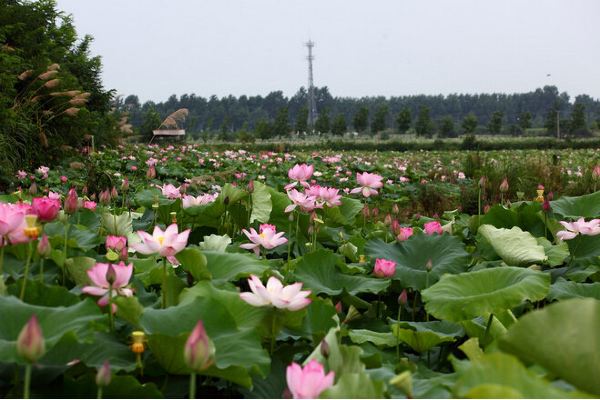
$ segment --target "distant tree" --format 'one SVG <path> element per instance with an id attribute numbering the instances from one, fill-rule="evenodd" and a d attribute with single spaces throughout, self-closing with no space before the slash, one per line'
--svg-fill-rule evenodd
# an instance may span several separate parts
<path id="1" fill-rule="evenodd" d="M 585 105 L 581 103 L 576 102 L 573 107 L 569 123 L 569 131 L 572 135 L 583 136 L 587 136 L 589 133 L 587 126 L 586 118 L 585 113 Z"/>
<path id="2" fill-rule="evenodd" d="M 255 127 L 255 136 L 260 138 L 264 140 L 272 137 L 272 127 L 266 119 L 262 119 L 260 120 L 259 120 Z"/>
<path id="3" fill-rule="evenodd" d="M 330 130 L 330 121 L 328 111 L 329 110 L 325 109 L 320 112 L 315 123 L 315 130 L 320 133 L 328 133 Z"/>
<path id="4" fill-rule="evenodd" d="M 558 102 L 555 102 L 551 108 L 548 111 L 546 115 L 544 126 L 546 128 L 548 136 L 553 136 L 557 135 L 557 130 L 560 129 L 560 126 L 556 126 L 560 124 L 560 110 Z"/>
<path id="5" fill-rule="evenodd" d="M 502 122 L 504 115 L 504 113 L 500 111 L 495 111 L 492 115 L 488 124 L 488 129 L 489 133 L 494 134 L 500 134 L 502 130 Z"/>
<path id="6" fill-rule="evenodd" d="M 452 116 L 448 115 L 447 115 L 440 120 L 439 125 L 439 136 L 442 137 L 456 137 L 457 135 L 455 131 L 454 124 L 454 120 Z"/>
<path id="7" fill-rule="evenodd" d="M 338 114 L 334 119 L 331 127 L 331 131 L 334 135 L 339 136 L 343 135 L 346 131 L 347 127 L 345 118 L 343 114 Z"/>
<path id="8" fill-rule="evenodd" d="M 367 107 L 361 107 L 358 111 L 354 116 L 353 121 L 353 126 L 356 131 L 360 133 L 364 132 L 367 129 L 369 116 L 369 111 Z"/>
<path id="9" fill-rule="evenodd" d="M 478 125 L 478 120 L 476 116 L 472 113 L 469 113 L 468 115 L 463 118 L 462 124 L 462 128 L 465 134 L 473 134 L 475 131 Z"/>
<path id="10" fill-rule="evenodd" d="M 371 130 L 372 134 L 376 134 L 386 129 L 386 120 L 389 109 L 385 103 L 384 105 L 379 106 L 374 116 L 373 120 L 371 124 Z"/>
<path id="11" fill-rule="evenodd" d="M 306 132 L 307 132 L 308 126 L 307 127 L 308 121 L 308 110 L 307 106 L 302 106 L 299 110 L 296 117 L 295 126 L 295 131 L 299 133 Z"/>
<path id="12" fill-rule="evenodd" d="M 272 128 L 272 132 L 273 136 L 287 136 L 291 129 L 289 124 L 288 115 L 288 107 L 281 107 L 278 112 Z"/>
<path id="13" fill-rule="evenodd" d="M 531 122 L 532 116 L 530 112 L 523 112 L 518 116 L 519 127 L 524 131 L 531 128 Z"/>
<path id="14" fill-rule="evenodd" d="M 145 141 L 149 141 L 153 136 L 153 130 L 157 129 L 161 124 L 162 120 L 159 114 L 154 107 L 150 107 L 146 112 L 143 117 L 143 121 L 140 129 L 140 133 Z"/>
<path id="15" fill-rule="evenodd" d="M 404 134 L 411 128 L 412 120 L 411 112 L 409 108 L 405 107 L 397 114 L 396 121 L 396 126 L 399 133 Z"/>
<path id="16" fill-rule="evenodd" d="M 433 124 L 430 115 L 430 111 L 429 107 L 425 106 L 420 106 L 417 120 L 415 124 L 415 130 L 418 136 L 431 136 L 433 132 Z"/>

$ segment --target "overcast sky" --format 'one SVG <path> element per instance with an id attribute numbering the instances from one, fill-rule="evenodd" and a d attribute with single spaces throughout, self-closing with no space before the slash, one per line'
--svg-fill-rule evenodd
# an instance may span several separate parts
<path id="1" fill-rule="evenodd" d="M 90 34 L 94 37 L 93 53 L 102 56 L 104 85 L 122 94 L 137 94 L 141 100 L 163 101 L 172 94 L 195 93 L 200 96 L 253 95 L 279 90 L 291 97 L 300 86 L 307 86 L 307 50 L 302 44 L 310 38 L 315 42 L 314 80 L 316 86 L 328 86 L 334 96 L 359 96 L 499 92 L 526 92 L 550 83 L 573 96 L 584 93 L 600 99 L 600 0 L 586 0 L 249 0 L 57 0 L 58 8 L 73 15 L 79 35 Z"/>

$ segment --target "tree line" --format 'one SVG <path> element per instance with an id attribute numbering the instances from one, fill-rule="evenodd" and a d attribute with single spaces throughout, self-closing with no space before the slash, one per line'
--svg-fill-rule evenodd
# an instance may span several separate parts
<path id="1" fill-rule="evenodd" d="M 308 127 L 307 91 L 303 86 L 291 97 L 287 97 L 280 91 L 274 91 L 265 96 L 228 96 L 220 98 L 214 95 L 207 98 L 193 94 L 173 95 L 163 102 L 148 101 L 142 104 L 136 94 L 118 98 L 116 102 L 117 109 L 128 113 L 130 122 L 142 135 L 150 135 L 164 117 L 180 108 L 188 108 L 189 116 L 184 127 L 193 135 L 200 137 L 220 135 L 224 138 L 231 138 L 233 133 L 251 135 L 264 139 L 296 133 L 316 132 L 340 135 L 346 132 L 357 132 L 363 134 L 375 134 L 385 132 L 405 133 L 409 132 L 424 136 L 452 137 L 461 134 L 506 134 L 519 135 L 536 128 L 551 135 L 555 134 L 558 124 L 562 133 L 580 136 L 590 135 L 590 129 L 596 128 L 600 121 L 600 101 L 584 94 L 576 96 L 572 101 L 567 92 L 560 92 L 556 86 L 545 86 L 532 92 L 509 94 L 474 94 L 422 95 L 391 97 L 333 97 L 326 86 L 315 88 L 318 116 L 314 127 Z"/>

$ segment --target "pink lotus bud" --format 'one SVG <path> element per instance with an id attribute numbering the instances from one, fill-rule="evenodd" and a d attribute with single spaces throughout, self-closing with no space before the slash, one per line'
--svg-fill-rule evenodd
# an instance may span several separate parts
<path id="1" fill-rule="evenodd" d="M 215 347 L 205 331 L 202 321 L 198 321 L 198 322 L 187 341 L 184 348 L 184 360 L 187 366 L 193 370 L 199 372 L 204 370 L 211 366 L 214 360 Z"/>
<path id="2" fill-rule="evenodd" d="M 545 188 L 544 185 L 540 184 L 537 186 L 537 190 L 542 190 L 542 192 Z"/>
<path id="3" fill-rule="evenodd" d="M 489 204 L 486 204 L 483 209 L 484 214 L 488 213 L 490 209 L 491 208 Z"/>
<path id="4" fill-rule="evenodd" d="M 395 202 L 392 207 L 392 213 L 396 215 L 399 213 L 399 208 L 397 204 Z"/>
<path id="5" fill-rule="evenodd" d="M 396 262 L 390 260 L 384 259 L 376 259 L 375 266 L 373 272 L 374 275 L 379 278 L 389 278 L 395 275 L 396 267 Z"/>
<path id="6" fill-rule="evenodd" d="M 553 192 L 549 192 L 546 197 L 546 198 L 548 201 L 552 201 L 553 199 Z"/>
<path id="7" fill-rule="evenodd" d="M 125 177 L 122 181 L 121 188 L 122 191 L 127 191 L 129 188 L 129 180 L 126 178 Z"/>
<path id="8" fill-rule="evenodd" d="M 50 256 L 52 248 L 51 247 L 50 243 L 46 234 L 43 234 L 37 246 L 37 251 L 41 258 L 47 258 Z"/>
<path id="9" fill-rule="evenodd" d="M 72 214 L 76 212 L 79 206 L 78 196 L 76 191 L 75 188 L 71 188 L 68 192 L 67 197 L 65 198 L 63 210 L 68 214 Z"/>
<path id="10" fill-rule="evenodd" d="M 384 223 L 387 227 L 388 226 L 392 224 L 392 218 L 390 214 L 389 213 L 387 214 L 386 215 L 384 219 Z"/>
<path id="11" fill-rule="evenodd" d="M 484 188 L 486 184 L 487 178 L 484 176 L 482 176 L 479 181 L 479 186 L 480 188 Z"/>
<path id="12" fill-rule="evenodd" d="M 597 179 L 598 178 L 600 178 L 600 165 L 596 165 L 593 169 L 592 176 Z"/>
<path id="13" fill-rule="evenodd" d="M 371 210 L 371 214 L 373 218 L 377 218 L 379 215 L 379 208 L 375 207 Z"/>
<path id="14" fill-rule="evenodd" d="M 335 304 L 335 308 L 337 313 L 342 313 L 343 309 L 342 308 L 342 303 L 340 300 L 339 302 Z"/>
<path id="15" fill-rule="evenodd" d="M 399 220 L 394 219 L 391 224 L 391 228 L 392 232 L 396 235 L 398 235 L 400 232 L 401 227 L 399 222 L 397 221 Z"/>
<path id="16" fill-rule="evenodd" d="M 411 227 L 401 227 L 397 236 L 397 240 L 400 241 L 404 241 L 411 237 L 413 234 L 413 228 Z"/>
<path id="17" fill-rule="evenodd" d="M 118 236 L 108 235 L 106 238 L 105 245 L 107 249 L 110 249 L 119 252 L 124 248 L 126 247 L 127 243 L 127 238 L 122 236 Z"/>
<path id="18" fill-rule="evenodd" d="M 44 355 L 45 351 L 45 344 L 43 334 L 37 318 L 35 315 L 33 315 L 22 329 L 18 337 L 16 345 L 17 347 L 17 353 L 29 363 L 34 363 Z"/>
<path id="19" fill-rule="evenodd" d="M 63 175 L 63 176 L 60 177 L 61 184 L 62 182 L 63 184 L 67 182 L 68 180 L 68 178 L 67 177 Z"/>
<path id="20" fill-rule="evenodd" d="M 432 267 L 433 269 L 432 260 L 430 259 L 428 259 L 427 264 L 426 262 L 425 267 L 427 271 L 431 271 Z"/>
<path id="21" fill-rule="evenodd" d="M 38 190 L 37 188 L 37 184 L 34 182 L 32 182 L 31 186 L 30 184 L 29 192 L 32 196 L 33 195 L 37 194 Z"/>
<path id="22" fill-rule="evenodd" d="M 106 281 L 110 284 L 108 285 L 113 285 L 117 278 L 117 274 L 114 268 L 112 263 L 109 263 L 106 272 L 105 277 Z"/>
<path id="23" fill-rule="evenodd" d="M 249 183 L 248 181 L 247 189 L 249 193 L 253 193 L 254 189 L 254 182 L 252 179 Z"/>
<path id="24" fill-rule="evenodd" d="M 154 179 L 156 176 L 156 170 L 154 166 L 155 165 L 151 165 L 148 169 L 146 175 L 146 177 L 150 179 Z"/>
<path id="25" fill-rule="evenodd" d="M 110 204 L 111 198 L 110 190 L 106 189 L 102 191 L 101 191 L 99 195 L 99 200 L 101 204 L 106 205 Z"/>
<path id="26" fill-rule="evenodd" d="M 408 300 L 407 298 L 407 294 L 406 289 L 403 289 L 398 298 L 398 303 L 401 305 L 406 305 Z"/>
<path id="27" fill-rule="evenodd" d="M 437 221 L 431 221 L 424 224 L 424 230 L 427 235 L 432 235 L 435 233 L 437 233 L 441 235 L 443 231 L 441 224 Z"/>
<path id="28" fill-rule="evenodd" d="M 550 201 L 546 198 L 543 203 L 542 206 L 543 211 L 547 213 L 551 211 L 551 208 Z"/>
<path id="29" fill-rule="evenodd" d="M 370 217 L 370 213 L 369 206 L 366 204 L 365 204 L 362 210 L 363 217 L 368 218 Z"/>
<path id="30" fill-rule="evenodd" d="M 109 362 L 106 360 L 103 364 L 98 370 L 96 377 L 96 385 L 100 387 L 105 387 L 109 385 L 111 381 L 112 376 Z"/>
<path id="31" fill-rule="evenodd" d="M 504 178 L 502 182 L 499 187 L 500 192 L 505 193 L 509 190 L 509 186 L 507 178 Z"/>
<path id="32" fill-rule="evenodd" d="M 118 192 L 116 188 L 116 187 L 113 186 L 111 190 L 110 194 L 113 199 L 116 199 L 118 196 Z"/>

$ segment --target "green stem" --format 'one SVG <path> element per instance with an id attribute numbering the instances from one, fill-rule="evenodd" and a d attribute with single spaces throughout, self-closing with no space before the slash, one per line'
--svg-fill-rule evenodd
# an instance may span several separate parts
<path id="1" fill-rule="evenodd" d="M 426 277 L 426 282 L 425 289 L 428 289 L 429 285 L 429 270 L 427 270 Z M 426 317 L 426 321 L 429 322 L 429 315 L 426 309 L 425 311 Z"/>
<path id="2" fill-rule="evenodd" d="M 5 245 L 4 243 L 1 247 L 0 245 L 0 279 L 4 278 L 3 277 L 3 271 L 4 257 L 4 253 Z M 1 243 L 3 241 L 1 240 L 0 240 Z M 2 239 L 1 236 L 0 239 Z"/>
<path id="3" fill-rule="evenodd" d="M 163 257 L 163 273 L 162 294 L 162 308 L 165 309 L 167 308 L 167 262 L 166 257 Z"/>
<path id="4" fill-rule="evenodd" d="M 481 213 L 481 187 L 479 187 L 478 194 L 478 218 L 477 222 L 478 226 L 480 225 Z"/>
<path id="5" fill-rule="evenodd" d="M 67 247 L 68 239 L 69 226 L 68 219 L 65 223 L 64 245 L 63 248 L 64 261 L 66 264 L 67 256 L 67 251 L 68 251 Z M 66 266 L 63 262 L 62 271 L 62 283 L 64 287 L 66 284 Z"/>
<path id="6" fill-rule="evenodd" d="M 25 266 L 23 281 L 20 294 L 20 300 L 23 301 L 25 293 L 26 285 L 28 279 L 29 271 L 33 250 L 33 240 L 30 240 L 29 242 L 27 260 Z"/>
<path id="7" fill-rule="evenodd" d="M 415 317 L 416 309 L 416 304 L 418 292 L 415 289 L 414 294 L 412 309 L 412 319 L 414 323 L 416 321 Z"/>
<path id="8" fill-rule="evenodd" d="M 189 393 L 189 398 L 191 399 L 195 399 L 196 397 L 196 374 L 197 373 L 193 372 L 190 374 Z"/>
<path id="9" fill-rule="evenodd" d="M 46 259 L 42 258 L 40 260 L 40 279 L 43 284 L 44 281 L 44 264 L 45 260 Z"/>
<path id="10" fill-rule="evenodd" d="M 25 368 L 25 376 L 24 381 L 23 398 L 25 399 L 29 399 L 30 397 L 30 388 L 31 380 L 32 368 L 32 364 L 28 363 Z"/>
<path id="11" fill-rule="evenodd" d="M 276 335 L 275 328 L 276 330 L 276 314 L 274 314 L 272 320 L 271 331 L 271 335 L 270 352 L 271 356 L 273 355 L 275 347 Z"/>
<path id="12" fill-rule="evenodd" d="M 101 399 L 103 398 L 103 394 L 102 387 L 100 386 L 98 386 L 97 395 L 97 399 Z"/>
<path id="13" fill-rule="evenodd" d="M 396 351 L 397 357 L 399 360 L 400 356 L 400 339 L 398 334 L 396 337 L 397 341 L 396 342 Z M 400 323 L 402 315 L 402 306 L 400 303 L 399 306 L 397 319 L 398 323 Z"/>

